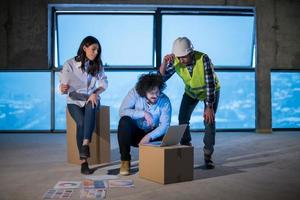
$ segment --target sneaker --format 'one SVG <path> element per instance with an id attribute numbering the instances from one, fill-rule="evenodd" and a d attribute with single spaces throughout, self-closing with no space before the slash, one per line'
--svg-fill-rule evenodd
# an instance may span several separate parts
<path id="1" fill-rule="evenodd" d="M 211 158 L 211 156 L 206 156 L 205 154 L 204 158 L 205 164 L 206 169 L 214 169 L 215 167 L 215 166 Z"/>
<path id="2" fill-rule="evenodd" d="M 121 175 L 125 176 L 130 174 L 130 161 L 121 161 L 120 174 Z"/>
<path id="3" fill-rule="evenodd" d="M 94 171 L 89 168 L 88 163 L 89 162 L 85 162 L 81 164 L 81 173 L 85 175 L 88 175 L 93 173 Z"/>
<path id="4" fill-rule="evenodd" d="M 90 152 L 89 145 L 83 145 L 81 148 L 80 154 L 80 158 L 83 159 L 89 158 L 90 156 Z"/>

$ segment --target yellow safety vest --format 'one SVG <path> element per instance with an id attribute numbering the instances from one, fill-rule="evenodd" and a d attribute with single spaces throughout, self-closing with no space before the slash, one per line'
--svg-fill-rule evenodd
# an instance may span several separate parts
<path id="1" fill-rule="evenodd" d="M 203 57 L 204 53 L 194 51 L 195 61 L 195 65 L 193 69 L 192 78 L 186 66 L 180 63 L 179 59 L 176 57 L 174 61 L 174 66 L 177 73 L 182 79 L 184 81 L 185 87 L 185 92 L 191 97 L 195 99 L 198 99 L 202 101 L 206 99 L 206 88 L 205 75 L 203 61 Z M 220 90 L 220 84 L 218 79 L 213 69 L 213 75 L 215 80 L 216 86 L 216 90 Z"/>

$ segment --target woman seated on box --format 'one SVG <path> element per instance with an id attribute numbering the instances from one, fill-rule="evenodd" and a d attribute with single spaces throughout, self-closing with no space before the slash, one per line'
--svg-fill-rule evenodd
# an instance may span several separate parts
<path id="1" fill-rule="evenodd" d="M 76 56 L 66 61 L 60 74 L 60 90 L 62 94 L 67 94 L 67 107 L 72 117 L 75 121 L 77 126 L 77 131 L 76 135 L 79 154 L 79 158 L 81 161 L 81 174 L 90 174 L 94 172 L 89 167 L 87 160 L 90 156 L 89 144 L 91 143 L 92 135 L 95 125 L 96 113 L 100 105 L 100 95 L 107 87 L 108 83 L 104 71 L 101 58 L 101 46 L 98 40 L 92 36 L 88 36 L 81 42 Z"/>

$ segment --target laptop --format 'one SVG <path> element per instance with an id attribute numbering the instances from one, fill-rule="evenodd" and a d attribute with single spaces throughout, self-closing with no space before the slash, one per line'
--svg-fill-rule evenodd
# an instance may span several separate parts
<path id="1" fill-rule="evenodd" d="M 156 141 L 145 144 L 143 145 L 158 146 L 162 147 L 164 146 L 168 146 L 177 145 L 180 141 L 186 129 L 187 125 L 188 124 L 180 124 L 182 125 L 178 125 L 170 126 L 167 132 L 164 136 L 162 140 L 163 141 Z"/>

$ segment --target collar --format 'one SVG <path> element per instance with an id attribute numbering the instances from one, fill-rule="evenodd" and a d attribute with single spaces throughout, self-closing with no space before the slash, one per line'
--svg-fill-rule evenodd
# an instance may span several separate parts
<path id="1" fill-rule="evenodd" d="M 78 63 L 75 59 L 75 66 L 78 68 L 82 67 L 81 66 L 81 61 L 78 61 Z M 85 67 L 86 66 L 89 64 L 89 60 L 88 59 L 85 63 Z"/>
<path id="2" fill-rule="evenodd" d="M 75 66 L 78 68 L 82 67 L 81 66 L 81 62 L 79 61 L 80 62 L 75 61 Z"/>
<path id="3" fill-rule="evenodd" d="M 193 68 L 194 67 L 196 62 L 195 55 L 194 53 L 192 56 L 192 63 L 189 65 L 184 65 L 188 68 Z"/>
<path id="4" fill-rule="evenodd" d="M 190 66 L 194 66 L 196 62 L 195 56 L 194 52 L 193 55 L 192 62 Z"/>

